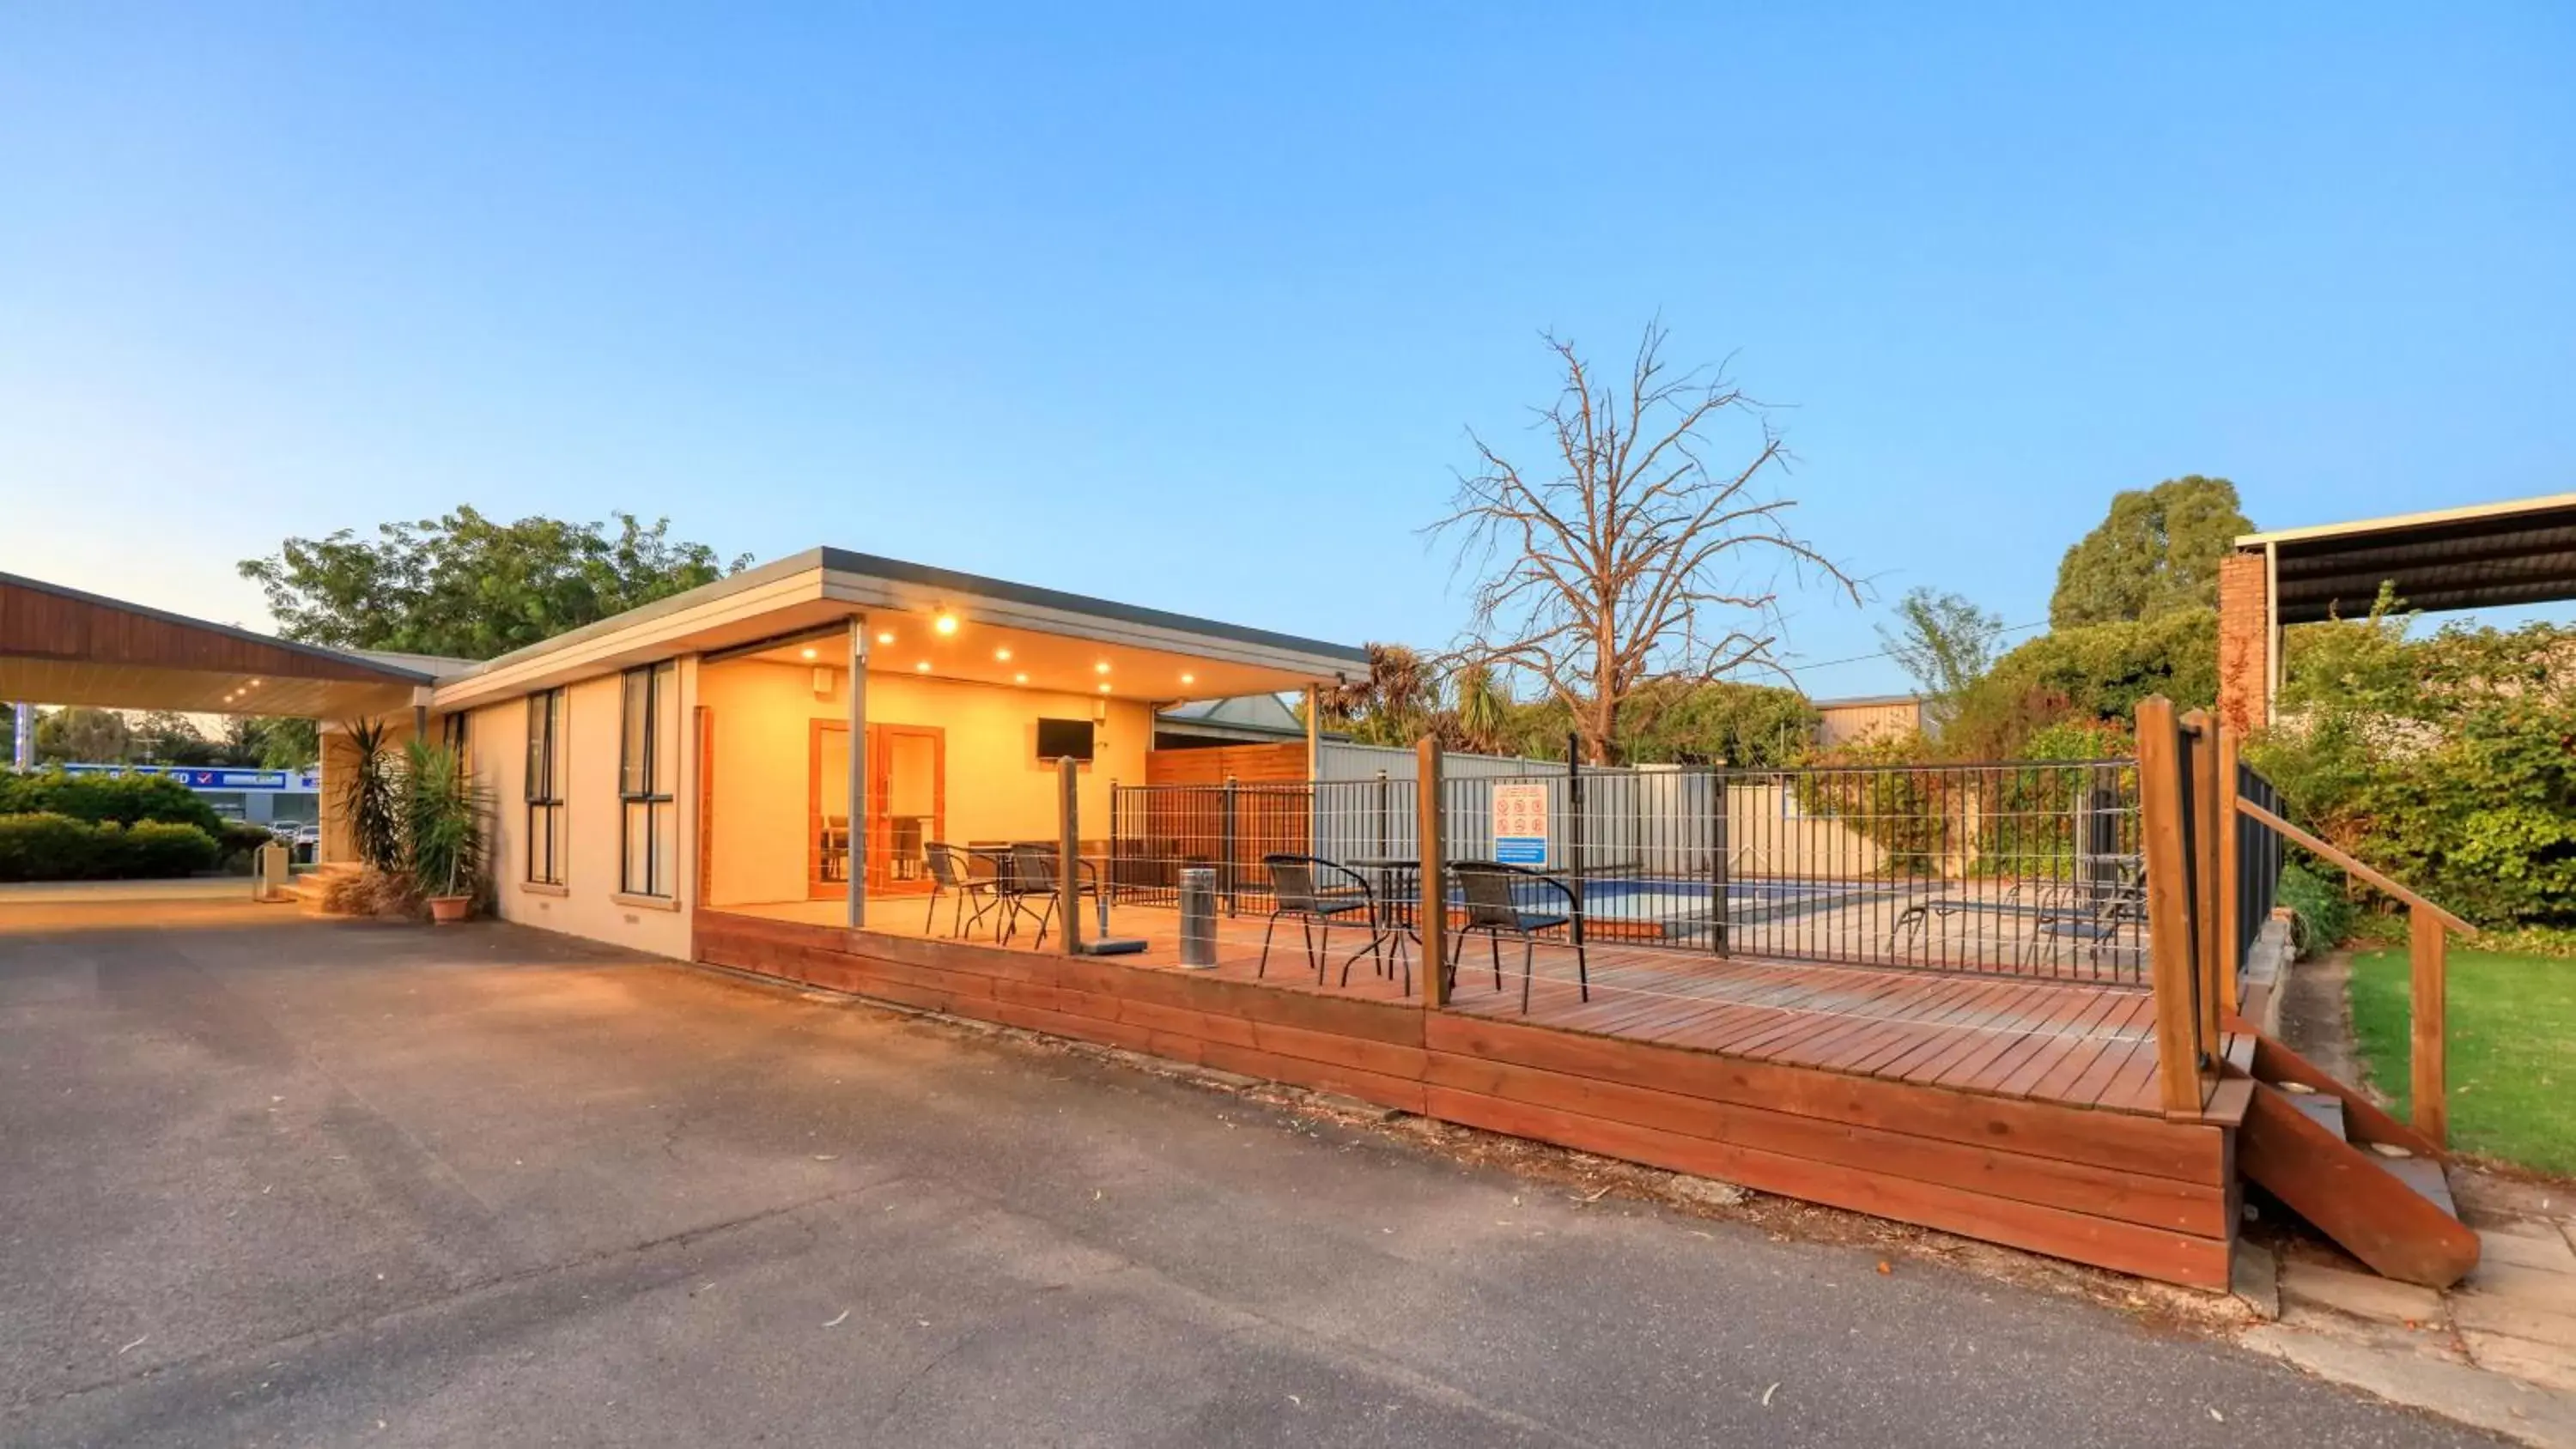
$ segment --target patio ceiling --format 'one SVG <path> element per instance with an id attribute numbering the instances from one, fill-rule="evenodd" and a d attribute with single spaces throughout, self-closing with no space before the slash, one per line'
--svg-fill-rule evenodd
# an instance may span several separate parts
<path id="1" fill-rule="evenodd" d="M 0 574 L 0 698 L 41 704 L 340 719 L 408 709 L 430 674 L 343 652 L 309 646 L 13 575 Z"/>
<path id="2" fill-rule="evenodd" d="M 2391 584 L 2405 606 L 2431 612 L 2576 600 L 2576 493 L 2524 500 L 2319 527 L 2250 534 L 2236 540 L 2240 549 L 2265 551 L 2272 560 L 2275 622 L 2285 625 L 2367 615 L 2383 582 Z"/>
<path id="3" fill-rule="evenodd" d="M 868 613 L 869 672 L 1160 703 L 1212 694 L 1226 696 L 1296 690 L 1310 677 L 1296 672 L 1123 643 L 1109 643 L 978 621 L 953 612 L 954 632 L 940 632 L 937 610 Z M 838 666 L 846 662 L 845 623 L 819 633 L 736 656 L 789 665 Z"/>
<path id="4" fill-rule="evenodd" d="M 1039 688 L 1151 701 L 1287 690 L 1366 672 L 1366 655 L 1358 649 L 835 549 L 818 547 L 439 678 L 435 707 L 460 709 L 684 653 L 771 654 L 785 662 L 839 663 L 843 646 L 825 637 L 856 614 L 867 618 L 872 673 L 903 673 L 1008 686 Z M 942 617 L 955 621 L 953 632 L 938 632 Z"/>

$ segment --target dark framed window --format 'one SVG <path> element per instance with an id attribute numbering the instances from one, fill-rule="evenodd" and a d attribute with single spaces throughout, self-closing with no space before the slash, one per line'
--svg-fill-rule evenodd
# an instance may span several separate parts
<path id="1" fill-rule="evenodd" d="M 527 881 L 540 884 L 563 885 L 566 855 L 567 817 L 564 793 L 568 764 L 564 690 L 553 689 L 528 696 L 527 759 L 523 791 L 527 813 Z"/>
<path id="2" fill-rule="evenodd" d="M 622 819 L 622 894 L 672 898 L 678 854 L 676 792 L 680 754 L 676 663 L 668 661 L 627 671 L 623 677 L 619 789 Z"/>

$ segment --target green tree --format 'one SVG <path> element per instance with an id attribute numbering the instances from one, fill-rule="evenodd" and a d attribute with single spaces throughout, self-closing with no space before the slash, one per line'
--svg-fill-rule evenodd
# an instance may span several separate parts
<path id="1" fill-rule="evenodd" d="M 289 538 L 276 556 L 242 561 L 239 572 L 260 584 L 285 637 L 336 647 L 392 650 L 473 659 L 490 658 L 719 578 L 748 564 L 748 554 L 724 564 L 706 545 L 670 540 L 667 518 L 645 526 L 632 514 L 614 513 L 615 528 L 536 517 L 500 524 L 464 505 L 440 519 L 382 525 L 372 543 L 345 529 L 322 539 Z"/>
<path id="2" fill-rule="evenodd" d="M 219 750 L 186 715 L 162 709 L 145 713 L 131 725 L 132 757 L 136 762 L 174 765 L 203 766 L 219 763 Z"/>
<path id="3" fill-rule="evenodd" d="M 86 707 L 72 707 L 40 713 L 34 734 L 37 760 L 48 763 L 124 763 L 132 757 L 132 732 L 126 719 L 116 711 Z"/>
<path id="4" fill-rule="evenodd" d="M 2125 490 L 2114 495 L 2108 517 L 2063 555 L 2050 608 L 2050 623 L 2055 628 L 2147 619 L 2178 610 L 2215 607 L 2217 567 L 2238 536 L 2251 530 L 2234 485 L 2226 479 L 2190 475 L 2168 480 L 2146 490 Z"/>
<path id="5" fill-rule="evenodd" d="M 1417 650 L 1401 644 L 1370 643 L 1364 646 L 1369 662 L 1366 675 L 1325 696 L 1326 719 L 1342 726 L 1359 744 L 1410 745 L 1431 729 L 1439 701 L 1435 671 Z"/>
<path id="6" fill-rule="evenodd" d="M 1499 753 L 1507 739 L 1511 700 L 1489 669 L 1472 664 L 1459 670 L 1451 682 L 1455 697 L 1454 714 L 1460 732 L 1469 750 L 1485 753 Z"/>
<path id="7" fill-rule="evenodd" d="M 319 765 L 320 755 L 318 723 L 310 718 L 280 718 L 269 721 L 261 743 L 260 765 L 274 769 L 299 769 Z"/>
<path id="8" fill-rule="evenodd" d="M 1941 742 L 1945 753 L 1957 758 L 2004 759 L 2023 757 L 2030 738 L 2050 726 L 2071 721 L 2124 724 L 2132 718 L 2139 699 L 2161 693 L 2185 710 L 2214 706 L 2217 690 L 2217 617 L 2213 608 L 2166 612 L 2148 619 L 2058 629 L 2029 640 L 2002 655 L 1984 676 L 1962 694 Z"/>
<path id="9" fill-rule="evenodd" d="M 1960 595 L 1920 586 L 1908 591 L 1896 605 L 1896 626 L 1881 623 L 1876 630 L 1892 657 L 1916 681 L 1924 699 L 1924 714 L 1936 733 L 1950 723 L 1963 696 L 1991 667 L 2004 624 L 2001 616 L 1986 611 Z"/>
<path id="10" fill-rule="evenodd" d="M 1677 763 L 1762 768 L 1785 765 L 1803 756 L 1811 745 L 1819 717 L 1811 702 L 1794 690 L 1734 681 L 1713 681 L 1693 685 L 1678 681 L 1658 681 L 1630 702 L 1619 741 L 1619 758 L 1636 763 Z"/>

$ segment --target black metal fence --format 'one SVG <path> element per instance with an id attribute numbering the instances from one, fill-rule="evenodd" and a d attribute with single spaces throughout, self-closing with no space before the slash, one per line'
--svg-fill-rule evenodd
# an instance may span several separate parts
<path id="1" fill-rule="evenodd" d="M 1448 860 L 1515 863 L 1560 883 L 1527 883 L 1533 913 L 1576 906 L 1559 938 L 1710 953 L 2085 980 L 2143 981 L 2147 954 L 2136 771 L 2132 761 L 1838 767 L 1752 771 L 1681 768 L 1592 769 L 1443 780 L 1442 841 Z M 1225 910 L 1270 910 L 1264 855 L 1311 854 L 1348 865 L 1381 892 L 1409 893 L 1417 842 L 1414 781 L 1384 778 L 1314 784 L 1114 786 L 1110 851 L 1119 898 L 1138 903 L 1172 902 L 1183 867 L 1213 867 Z"/>
<path id="2" fill-rule="evenodd" d="M 2236 957 L 2240 970 L 2276 904 L 2278 884 L 2285 859 L 2285 842 L 2275 831 L 2253 818 L 2239 814 L 2234 816 L 2237 839 L 2235 880 L 2232 884 L 2238 903 Z M 2280 816 L 2283 804 L 2279 790 L 2250 765 L 2239 763 L 2236 785 L 2240 798 Z"/>

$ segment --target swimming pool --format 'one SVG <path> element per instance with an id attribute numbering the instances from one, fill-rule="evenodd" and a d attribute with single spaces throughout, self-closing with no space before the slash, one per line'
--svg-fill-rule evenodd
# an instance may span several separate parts
<path id="1" fill-rule="evenodd" d="M 1704 880 L 1617 877 L 1589 879 L 1580 885 L 1585 917 L 1600 921 L 1658 922 L 1670 926 L 1708 923 L 1720 918 L 1717 884 Z M 1768 878 L 1730 880 L 1723 885 L 1724 919 L 1734 924 L 1778 919 L 1901 893 L 1891 884 Z M 1535 880 L 1515 883 L 1515 895 L 1524 910 L 1543 913 L 1563 912 L 1566 898 L 1550 886 Z"/>

